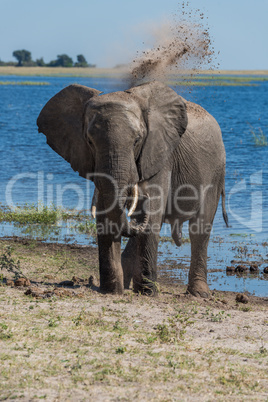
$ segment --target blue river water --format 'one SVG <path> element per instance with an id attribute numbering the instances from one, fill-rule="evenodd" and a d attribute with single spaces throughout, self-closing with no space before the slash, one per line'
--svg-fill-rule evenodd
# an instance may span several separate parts
<path id="1" fill-rule="evenodd" d="M 268 257 L 268 172 L 267 166 L 268 146 L 257 146 L 254 142 L 251 130 L 259 134 L 261 129 L 268 138 L 268 81 L 259 80 L 251 86 L 209 86 L 179 87 L 173 88 L 185 98 L 201 105 L 215 117 L 221 128 L 227 156 L 226 169 L 226 204 L 231 228 L 225 228 L 220 206 L 216 215 L 210 244 L 208 265 L 209 271 L 220 269 L 218 273 L 209 273 L 210 286 L 219 289 L 241 291 L 248 291 L 257 295 L 268 296 L 268 283 L 263 274 L 253 277 L 227 277 L 225 273 L 226 265 L 230 265 L 230 260 L 243 259 L 263 261 L 263 267 Z M 56 93 L 69 84 L 76 83 L 99 89 L 105 93 L 126 89 L 125 83 L 119 79 L 103 78 L 47 77 L 0 77 L 0 81 L 41 81 L 50 84 L 41 86 L 7 85 L 0 85 L 0 168 L 1 172 L 0 187 L 0 203 L 4 205 L 20 205 L 41 202 L 45 205 L 56 205 L 68 208 L 89 209 L 92 192 L 91 184 L 73 172 L 69 165 L 46 144 L 45 136 L 37 131 L 36 120 L 40 111 L 46 102 Z M 187 243 L 179 249 L 168 243 L 162 243 L 160 247 L 160 261 L 168 261 L 174 276 L 185 282 L 187 278 L 187 270 L 179 269 L 175 264 L 182 263 L 189 266 L 190 247 Z M 4 224 L 0 228 L 0 236 L 5 236 L 9 229 Z M 169 225 L 163 225 L 162 235 L 169 235 Z M 187 224 L 183 232 L 187 237 Z"/>

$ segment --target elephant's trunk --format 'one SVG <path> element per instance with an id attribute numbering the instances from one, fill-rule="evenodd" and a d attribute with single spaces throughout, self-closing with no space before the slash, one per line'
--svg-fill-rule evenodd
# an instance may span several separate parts
<path id="1" fill-rule="evenodd" d="M 126 219 L 125 220 L 125 225 L 123 230 L 122 233 L 123 236 L 130 237 L 136 236 L 145 232 L 148 227 L 149 218 L 150 210 L 150 199 L 148 194 L 143 195 L 142 207 L 142 211 L 139 211 L 138 217 L 137 219 L 133 218 L 130 222 Z"/>
<path id="2" fill-rule="evenodd" d="M 137 206 L 138 200 L 138 184 L 136 184 L 132 189 L 132 200 L 131 204 L 129 208 L 128 217 L 132 216 L 133 212 L 134 213 Z M 95 188 L 92 200 L 91 207 L 91 214 L 94 219 L 95 219 L 96 215 L 96 208 L 98 197 L 98 192 L 97 188 Z"/>

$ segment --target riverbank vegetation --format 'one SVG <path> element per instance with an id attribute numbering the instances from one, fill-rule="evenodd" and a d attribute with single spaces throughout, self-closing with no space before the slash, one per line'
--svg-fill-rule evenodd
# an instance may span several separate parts
<path id="1" fill-rule="evenodd" d="M 14 229 L 13 233 L 18 235 L 25 236 L 30 239 L 48 240 L 59 241 L 65 239 L 64 232 L 70 232 L 78 234 L 84 234 L 90 237 L 96 238 L 96 224 L 88 214 L 87 211 L 83 211 L 67 210 L 62 208 L 58 208 L 54 206 L 48 207 L 40 205 L 30 205 L 26 204 L 12 209 L 6 206 L 0 206 L 0 222 L 4 225 L 8 223 L 13 225 Z"/>
<path id="2" fill-rule="evenodd" d="M 172 86 L 182 86 L 191 87 L 198 86 L 202 87 L 209 86 L 226 86 L 230 87 L 237 86 L 258 86 L 263 82 L 268 80 L 268 71 L 218 71 L 210 72 L 212 71 L 186 72 L 181 71 L 181 74 L 171 74 L 167 79 L 168 84 Z M 126 80 L 126 86 L 129 72 L 126 66 L 114 68 L 98 68 L 86 67 L 82 68 L 76 67 L 28 67 L 0 66 L 0 76 L 33 77 L 75 77 L 86 78 L 111 78 Z M 40 81 L 20 80 L 19 77 L 16 81 L 12 80 L 6 81 L 2 79 L 0 85 L 49 85 L 49 82 Z"/>
<path id="3" fill-rule="evenodd" d="M 3 86 L 18 86 L 16 85 L 23 86 L 47 86 L 51 84 L 49 82 L 33 81 L 0 81 L 0 85 Z"/>
<path id="4" fill-rule="evenodd" d="M 43 57 L 35 60 L 36 61 L 32 60 L 32 56 L 30 51 L 23 49 L 19 50 L 13 51 L 13 58 L 17 59 L 17 63 L 12 61 L 5 62 L 0 60 L 0 66 L 33 67 L 39 66 L 40 67 L 65 67 L 63 68 L 78 67 L 80 68 L 91 67 L 93 68 L 97 66 L 94 64 L 89 64 L 86 59 L 82 54 L 77 55 L 77 60 L 75 63 L 72 58 L 66 54 L 61 54 L 57 55 L 57 59 L 51 61 L 45 64 Z"/>
<path id="5" fill-rule="evenodd" d="M 169 85 L 178 86 L 190 86 L 188 87 L 197 86 L 203 86 L 201 87 L 210 86 L 258 86 L 261 82 L 268 81 L 268 76 L 247 76 L 225 75 L 227 74 L 221 75 L 217 74 L 213 75 L 209 74 L 205 75 L 198 74 L 194 76 L 183 76 L 178 80 L 174 80 L 169 81 Z"/>
<path id="6" fill-rule="evenodd" d="M 124 66 L 112 68 L 100 68 L 84 67 L 86 68 L 72 67 L 67 68 L 63 67 L 42 67 L 38 66 L 34 67 L 17 67 L 13 65 L 4 66 L 0 64 L 0 76 L 14 75 L 19 76 L 33 76 L 38 77 L 45 76 L 50 77 L 48 76 L 84 77 L 113 77 L 117 76 L 121 78 L 124 78 L 128 71 L 128 67 Z M 251 82 L 256 81 L 268 80 L 268 70 L 253 70 L 235 71 L 231 70 L 227 71 L 226 70 L 218 71 L 203 70 L 201 71 L 182 71 L 178 74 L 170 76 L 170 81 L 175 82 L 181 80 L 181 77 L 191 80 L 193 77 L 202 80 L 206 80 L 217 81 L 237 78 L 241 82 L 242 79 L 250 80 Z"/>

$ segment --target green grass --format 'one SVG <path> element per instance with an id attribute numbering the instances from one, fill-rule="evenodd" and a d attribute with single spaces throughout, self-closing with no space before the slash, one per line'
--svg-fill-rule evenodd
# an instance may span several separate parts
<path id="1" fill-rule="evenodd" d="M 185 80 L 187 81 L 183 81 L 169 82 L 169 85 L 176 86 L 188 86 L 186 87 L 197 86 L 203 87 L 214 86 L 230 87 L 239 86 L 257 86 L 257 84 L 245 83 L 228 82 L 212 81 L 198 81 L 190 80 L 192 81 Z"/>
<path id="2" fill-rule="evenodd" d="M 95 235 L 96 233 L 96 223 L 92 221 L 88 220 L 86 221 L 84 221 L 77 224 L 76 228 L 78 232 L 78 233 L 83 234 Z"/>
<path id="3" fill-rule="evenodd" d="M 14 275 L 14 279 L 17 279 L 21 277 L 25 277 L 21 270 L 20 265 L 20 260 L 15 261 L 15 260 L 12 255 L 12 251 L 13 251 L 11 246 L 7 246 L 0 257 L 0 268 L 1 270 L 5 270 L 10 273 Z"/>
<path id="4" fill-rule="evenodd" d="M 252 136 L 253 141 L 256 147 L 257 146 L 267 146 L 268 144 L 267 137 L 263 132 L 261 128 L 260 129 L 259 127 L 257 132 L 250 124 L 250 132 Z"/>
<path id="5" fill-rule="evenodd" d="M 218 74 L 214 75 L 210 75 L 212 76 L 206 75 L 197 75 L 195 78 L 195 79 L 200 80 L 207 80 L 218 81 L 223 80 L 223 81 L 242 82 L 252 82 L 256 81 L 261 82 L 268 81 L 268 77 L 244 76 L 221 75 L 216 75 Z"/>
<path id="6" fill-rule="evenodd" d="M 16 207 L 14 210 L 6 206 L 0 206 L 0 222 L 7 223 L 12 223 L 16 227 L 22 229 L 22 233 L 32 238 L 46 238 L 53 236 L 59 236 L 61 231 L 61 227 L 63 223 L 68 223 L 70 227 L 80 234 L 86 234 L 90 236 L 96 236 L 96 223 L 87 215 L 85 211 L 80 211 L 66 210 L 61 208 L 32 205 L 25 204 L 25 205 Z"/>
<path id="7" fill-rule="evenodd" d="M 9 76 L 11 75 L 29 77 L 33 76 L 44 77 L 103 77 L 122 76 L 122 70 L 118 69 L 108 68 L 84 68 L 72 67 L 68 68 L 64 67 L 23 67 L 7 66 L 1 67 L 0 65 L 0 76 Z"/>
<path id="8" fill-rule="evenodd" d="M 254 237 L 255 235 L 255 234 L 239 233 L 230 233 L 229 236 L 234 237 L 244 237 L 242 238 L 250 237 Z"/>
<path id="9" fill-rule="evenodd" d="M 0 81 L 0 85 L 4 85 L 19 86 L 47 86 L 51 84 L 48 82 L 29 81 L 28 81 Z"/>
<path id="10" fill-rule="evenodd" d="M 257 86 L 261 82 L 268 81 L 268 77 L 245 76 L 219 75 L 196 75 L 194 76 L 183 76 L 178 80 L 170 81 L 168 85 L 181 86 L 238 86 Z"/>
<path id="11" fill-rule="evenodd" d="M 0 221 L 5 222 L 13 222 L 21 224 L 32 224 L 36 223 L 45 224 L 54 224 L 60 219 L 65 220 L 78 215 L 55 207 L 51 207 L 31 205 L 26 204 L 23 206 L 19 206 L 14 210 L 8 207 L 0 206 Z"/>

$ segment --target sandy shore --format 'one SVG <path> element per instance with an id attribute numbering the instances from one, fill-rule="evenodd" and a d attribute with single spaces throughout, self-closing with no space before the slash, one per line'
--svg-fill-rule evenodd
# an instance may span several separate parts
<path id="1" fill-rule="evenodd" d="M 98 292 L 98 270 L 97 249 L 72 245 L 46 244 L 36 241 L 15 239 L 0 240 L 0 271 L 5 279 L 0 287 L 0 379 L 0 390 L 1 400 L 37 401 L 41 398 L 51 401 L 80 401 L 85 400 L 108 401 L 126 400 L 159 401 L 234 401 L 268 401 L 268 374 L 267 369 L 268 347 L 268 298 L 249 297 L 246 303 L 236 302 L 237 293 L 228 292 L 214 292 L 209 299 L 205 300 L 185 295 L 185 287 L 178 284 L 163 271 L 159 271 L 159 296 L 152 298 L 135 294 L 130 289 L 122 296 L 103 295 Z M 30 282 L 12 287 L 6 285 L 6 278 L 11 279 L 18 266 Z"/>
<path id="2" fill-rule="evenodd" d="M 121 76 L 127 74 L 127 69 L 121 68 L 109 68 L 111 69 L 103 68 L 65 68 L 57 67 L 59 68 L 43 67 L 22 67 L 4 66 L 0 66 L 0 76 L 10 75 L 17 76 L 65 76 L 88 77 L 108 77 Z M 264 75 L 268 76 L 268 70 L 212 70 L 214 71 L 207 70 L 203 70 L 198 72 L 199 74 L 212 75 L 252 75 L 257 76 Z M 192 74 L 194 72 L 188 71 L 181 71 L 182 75 Z"/>

